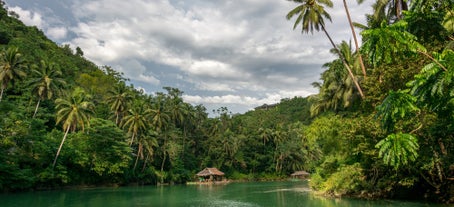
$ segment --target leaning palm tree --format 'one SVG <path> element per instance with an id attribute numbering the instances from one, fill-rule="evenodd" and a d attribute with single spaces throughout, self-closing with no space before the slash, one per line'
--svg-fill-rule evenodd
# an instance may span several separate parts
<path id="1" fill-rule="evenodd" d="M 323 83 L 320 88 L 320 92 L 315 102 L 311 107 L 311 114 L 312 116 L 316 115 L 321 112 L 329 109 L 333 110 L 337 110 L 341 108 L 346 108 L 350 107 L 352 102 L 359 96 L 354 89 L 355 87 L 351 78 L 345 70 L 342 61 L 339 59 L 337 59 L 323 66 L 329 68 L 322 73 L 322 77 Z M 351 67 L 358 70 L 357 61 L 356 57 L 352 51 L 350 44 L 349 44 L 344 41 L 338 46 L 341 52 Z M 337 53 L 333 48 L 331 52 L 335 54 Z"/>
<path id="2" fill-rule="evenodd" d="M 87 94 L 80 88 L 76 88 L 71 95 L 64 98 L 60 98 L 56 100 L 57 118 L 56 124 L 62 123 L 63 129 L 65 130 L 65 134 L 63 138 L 56 154 L 55 158 L 53 162 L 52 169 L 54 168 L 59 155 L 63 145 L 65 141 L 70 130 L 74 131 L 79 127 L 83 130 L 85 129 L 85 125 L 89 122 L 90 115 L 93 114 L 94 104 L 90 100 L 91 96 Z"/>
<path id="3" fill-rule="evenodd" d="M 364 98 L 363 92 L 359 84 L 350 67 L 327 31 L 325 27 L 324 19 L 326 18 L 331 21 L 331 17 L 324 9 L 323 5 L 330 7 L 333 5 L 331 0 L 292 0 L 293 2 L 300 3 L 297 7 L 291 10 L 285 17 L 289 20 L 296 15 L 298 15 L 293 28 L 294 30 L 300 23 L 302 27 L 302 32 L 309 32 L 313 33 L 314 30 L 323 30 L 325 34 L 328 38 L 333 47 L 337 52 L 344 65 L 352 79 L 356 87 L 362 98 Z"/>
<path id="4" fill-rule="evenodd" d="M 359 44 L 357 38 L 356 31 L 355 33 L 353 22 L 352 22 L 350 14 L 346 0 L 343 0 L 343 2 L 344 8 L 346 12 L 347 18 L 348 19 L 355 45 L 357 55 L 358 54 L 359 59 L 361 68 L 363 73 L 364 78 L 368 77 L 367 76 L 367 74 L 363 59 L 359 49 Z M 361 3 L 365 0 L 357 0 L 358 3 Z"/>
<path id="5" fill-rule="evenodd" d="M 38 97 L 38 102 L 37 102 L 33 116 L 33 118 L 35 117 L 39 107 L 41 101 L 47 99 L 51 99 L 54 95 L 54 93 L 59 91 L 59 86 L 65 85 L 65 81 L 61 78 L 60 78 L 62 74 L 60 70 L 56 66 L 54 63 L 48 63 L 42 59 L 38 68 L 34 66 L 31 71 L 32 73 L 32 78 L 31 83 L 32 89 L 32 93 Z"/>
<path id="6" fill-rule="evenodd" d="M 1 82 L 0 100 L 1 102 L 3 95 L 4 91 L 7 87 L 10 82 L 14 83 L 18 79 L 25 77 L 26 75 L 25 68 L 26 70 L 26 63 L 17 47 L 11 47 L 4 51 L 0 55 L 0 84 Z"/>

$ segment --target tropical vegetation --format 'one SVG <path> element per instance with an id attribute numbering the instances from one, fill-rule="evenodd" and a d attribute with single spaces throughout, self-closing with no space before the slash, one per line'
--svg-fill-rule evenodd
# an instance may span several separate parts
<path id="1" fill-rule="evenodd" d="M 367 15 L 367 25 L 351 22 L 353 35 L 355 25 L 363 44 L 353 48 L 347 39 L 336 44 L 328 33 L 325 21 L 332 19 L 325 8 L 334 5 L 330 0 L 291 0 L 297 6 L 288 13 L 287 18 L 295 21 L 294 29 L 301 26 L 303 32 L 323 31 L 333 47 L 331 51 L 337 58 L 325 64 L 319 82 L 312 83 L 320 92 L 308 97 L 297 97 L 281 100 L 279 104 L 259 107 L 244 114 L 232 114 L 225 106 L 213 111 L 211 117 L 204 106 L 185 103 L 180 89 L 169 87 L 153 94 L 147 94 L 131 85 L 128 80 L 109 66 L 97 66 L 85 58 L 80 47 L 74 52 L 69 45 L 57 45 L 46 37 L 38 28 L 25 26 L 1 1 L 0 19 L 0 192 L 48 189 L 79 185 L 120 185 L 133 184 L 184 183 L 193 179 L 196 172 L 206 167 L 216 167 L 225 172 L 229 179 L 254 180 L 271 180 L 285 178 L 295 170 L 305 170 L 311 173 L 311 188 L 326 195 L 371 198 L 422 198 L 437 202 L 454 203 L 454 51 L 454 3 L 450 1 L 429 0 L 401 1 L 377 0 L 373 6 L 374 12 Z M 350 18 L 345 0 L 346 18 Z"/>

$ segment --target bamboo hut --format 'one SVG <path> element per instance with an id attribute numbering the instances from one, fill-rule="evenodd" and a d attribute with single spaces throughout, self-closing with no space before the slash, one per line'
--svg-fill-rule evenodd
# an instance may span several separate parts
<path id="1" fill-rule="evenodd" d="M 225 174 L 216 168 L 206 168 L 196 174 L 199 178 L 200 182 L 204 182 L 213 181 L 213 182 L 218 181 L 222 181 Z"/>
<path id="2" fill-rule="evenodd" d="M 305 179 L 309 177 L 310 173 L 307 172 L 303 170 L 301 171 L 295 171 L 295 172 L 291 174 L 291 177 L 295 179 Z"/>

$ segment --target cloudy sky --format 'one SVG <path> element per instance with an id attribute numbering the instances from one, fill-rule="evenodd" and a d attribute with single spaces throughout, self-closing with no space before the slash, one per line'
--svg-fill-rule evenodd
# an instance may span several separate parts
<path id="1" fill-rule="evenodd" d="M 78 46 L 83 50 L 85 57 L 99 65 L 107 65 L 123 73 L 135 87 L 140 88 L 151 94 L 159 91 L 163 91 L 162 87 L 167 86 L 178 88 L 183 91 L 185 101 L 194 104 L 203 104 L 209 111 L 225 105 L 232 113 L 243 113 L 260 105 L 276 103 L 282 99 L 297 96 L 305 96 L 318 92 L 310 84 L 315 81 L 319 81 L 322 65 L 334 58 L 329 52 L 331 46 L 322 32 L 312 34 L 301 34 L 300 29 L 293 30 L 294 19 L 287 21 L 285 15 L 298 4 L 285 0 L 88 0 L 6 0 L 7 7 L 20 15 L 20 19 L 27 25 L 34 25 L 41 29 L 51 39 L 59 44 L 69 44 L 74 48 Z M 333 0 L 334 7 L 328 10 L 334 21 L 325 25 L 336 43 L 352 39 L 341 0 Z M 365 14 L 371 12 L 369 1 L 359 6 L 355 1 L 348 1 L 353 21 L 365 23 Z"/>

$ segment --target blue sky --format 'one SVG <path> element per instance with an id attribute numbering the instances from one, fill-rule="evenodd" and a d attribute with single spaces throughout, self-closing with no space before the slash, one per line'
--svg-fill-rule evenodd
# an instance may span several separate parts
<path id="1" fill-rule="evenodd" d="M 284 98 L 314 94 L 318 91 L 311 86 L 311 82 L 320 81 L 321 65 L 335 58 L 329 52 L 331 46 L 323 32 L 311 34 L 301 34 L 300 29 L 293 30 L 293 20 L 286 20 L 285 15 L 298 4 L 284 0 L 101 0 L 6 0 L 7 7 L 20 15 L 20 19 L 28 25 L 38 26 L 50 39 L 59 44 L 68 44 L 82 49 L 86 58 L 101 66 L 107 65 L 124 74 L 135 87 L 142 89 L 151 94 L 162 91 L 165 86 L 176 87 L 184 92 L 183 98 L 187 103 L 202 104 L 210 111 L 225 106 L 233 113 L 242 113 L 264 104 L 273 104 Z M 327 29 L 336 43 L 352 39 L 344 8 L 341 0 L 333 0 L 334 7 L 328 10 L 333 19 L 332 23 L 326 22 Z M 371 12 L 370 0 L 359 6 L 355 1 L 348 1 L 353 21 L 365 23 L 365 14 Z"/>

